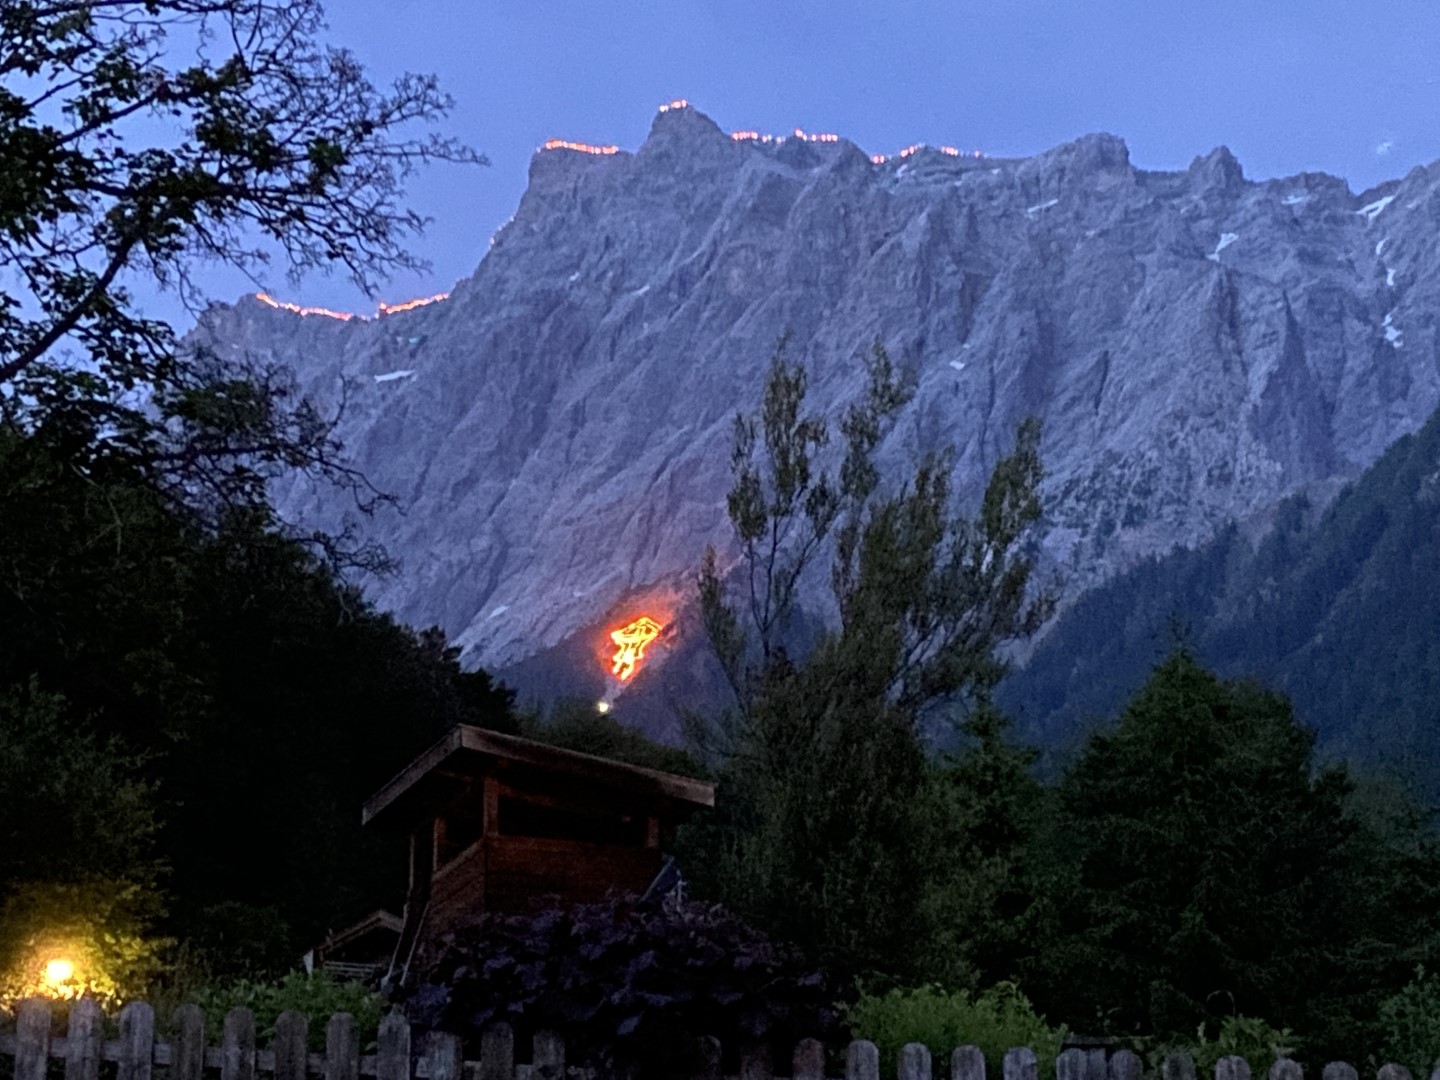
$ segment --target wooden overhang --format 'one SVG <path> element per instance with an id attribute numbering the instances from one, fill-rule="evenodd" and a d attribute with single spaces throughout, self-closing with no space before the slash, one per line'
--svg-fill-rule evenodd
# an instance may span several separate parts
<path id="1" fill-rule="evenodd" d="M 377 930 L 391 932 L 398 936 L 403 930 L 404 923 L 401 917 L 383 909 L 374 911 L 355 923 L 339 931 L 329 934 L 315 949 L 315 953 L 328 953 L 340 949 L 358 939 Z"/>
<path id="2" fill-rule="evenodd" d="M 517 767 L 529 771 L 569 777 L 581 785 L 634 795 L 668 805 L 672 815 L 678 819 L 701 807 L 714 807 L 714 783 L 632 765 L 468 725 L 457 725 L 364 803 L 361 824 L 408 825 L 434 811 L 475 780 L 500 767 Z"/>

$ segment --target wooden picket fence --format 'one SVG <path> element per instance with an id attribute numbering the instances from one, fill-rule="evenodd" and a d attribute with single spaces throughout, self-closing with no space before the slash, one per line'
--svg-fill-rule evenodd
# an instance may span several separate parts
<path id="1" fill-rule="evenodd" d="M 53 1038 L 51 1002 L 34 998 L 18 1005 L 14 1033 L 0 1034 L 0 1059 L 8 1059 L 12 1070 L 7 1079 L 0 1063 L 0 1080 L 48 1080 L 63 1071 L 64 1080 L 102 1080 L 141 1080 L 181 1080 L 307 1080 L 311 1077 L 340 1080 L 601 1080 L 594 1071 L 566 1067 L 564 1039 L 556 1033 L 536 1033 L 529 1063 L 517 1064 L 513 1032 L 507 1024 L 496 1024 L 481 1034 L 479 1061 L 464 1061 L 461 1039 L 450 1033 L 429 1033 L 413 1053 L 410 1024 L 397 1009 L 381 1020 L 375 1054 L 362 1054 L 356 1025 L 349 1013 L 334 1014 L 325 1025 L 325 1053 L 308 1052 L 309 1019 L 293 1011 L 280 1014 L 269 1048 L 257 1047 L 255 1016 L 246 1008 L 235 1008 L 225 1016 L 220 1046 L 207 1046 L 204 1014 L 197 1005 L 184 1005 L 175 1011 L 172 1041 L 157 1041 L 154 1009 L 146 1002 L 133 1002 L 119 1011 L 117 1039 L 105 1039 L 104 1015 L 92 1000 L 70 1005 L 66 1035 Z M 1056 1080 L 1142 1080 L 1142 1062 L 1132 1051 L 1070 1048 L 1056 1057 Z M 701 1068 L 696 1076 L 676 1080 L 777 1080 L 768 1048 L 753 1047 L 740 1055 L 738 1078 L 723 1077 L 721 1046 L 714 1038 L 702 1040 Z M 796 1045 L 788 1073 L 790 1080 L 826 1080 L 826 1047 L 809 1038 Z M 847 1045 L 843 1080 L 881 1080 L 881 1065 L 875 1044 L 859 1039 Z M 919 1043 L 904 1046 L 892 1074 L 900 1080 L 938 1080 L 929 1050 Z M 949 1080 L 986 1080 L 986 1063 L 980 1048 L 962 1045 L 949 1056 Z M 1001 1080 L 1038 1080 L 1038 1059 L 1031 1049 L 1021 1047 L 1004 1054 Z M 1173 1054 L 1163 1062 L 1160 1080 L 1197 1080 L 1195 1065 L 1187 1054 Z M 1242 1057 L 1227 1057 L 1216 1063 L 1213 1080 L 1252 1080 L 1250 1067 Z M 1305 1080 L 1299 1063 L 1283 1058 L 1272 1065 L 1265 1080 Z M 1323 1067 L 1320 1080 L 1359 1080 L 1357 1069 L 1345 1062 L 1332 1062 Z M 1376 1080 L 1415 1080 L 1404 1066 L 1388 1063 L 1378 1070 Z M 1438 1067 L 1427 1080 L 1440 1080 Z"/>

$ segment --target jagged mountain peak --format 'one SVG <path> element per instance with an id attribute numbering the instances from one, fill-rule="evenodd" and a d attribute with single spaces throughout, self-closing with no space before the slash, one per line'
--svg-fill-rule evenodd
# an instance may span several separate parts
<path id="1" fill-rule="evenodd" d="M 1109 133 L 1098 132 L 1085 135 L 1060 145 L 1037 156 L 1037 160 L 1052 168 L 1060 168 L 1079 173 L 1112 172 L 1130 172 L 1131 166 L 1128 146 L 1123 138 Z"/>
<path id="2" fill-rule="evenodd" d="M 721 142 L 729 138 L 713 119 L 685 100 L 678 100 L 660 107 L 657 111 L 646 139 L 646 145 L 658 140 L 705 141 Z"/>
<path id="3" fill-rule="evenodd" d="M 1219 188 L 1225 190 L 1234 190 L 1245 183 L 1245 179 L 1242 166 L 1228 147 L 1222 145 L 1204 155 L 1195 157 L 1188 170 L 1205 188 Z"/>
<path id="4" fill-rule="evenodd" d="M 376 486 L 398 495 L 404 510 L 356 523 L 402 559 L 401 575 L 372 586 L 377 599 L 414 624 L 441 623 L 474 662 L 501 668 L 563 644 L 589 665 L 608 621 L 662 609 L 682 621 L 704 545 L 727 546 L 728 439 L 735 410 L 755 402 L 775 338 L 792 329 L 794 354 L 809 365 L 815 406 L 832 414 L 864 386 L 857 354 L 877 338 L 918 373 L 919 393 L 879 453 L 895 478 L 919 450 L 954 447 L 957 490 L 972 499 L 1025 414 L 1045 421 L 1047 523 L 1040 545 L 1048 564 L 1065 571 L 1070 596 L 1146 555 L 1196 541 L 1302 487 L 1355 472 L 1440 405 L 1440 226 L 1434 169 L 1355 198 L 1341 179 L 1313 174 L 1253 184 L 1223 148 L 1174 173 L 1135 170 L 1119 137 L 1092 133 L 1027 159 L 993 159 L 954 147 L 916 147 L 874 158 L 838 135 L 726 133 L 692 106 L 666 108 L 638 150 L 557 143 L 536 153 L 529 190 L 476 269 L 446 300 L 349 319 L 249 302 L 209 312 L 198 333 L 219 350 L 271 357 L 294 365 L 304 391 L 321 402 L 348 401 L 340 435 Z M 320 527 L 338 527 L 354 508 L 299 479 L 275 488 L 284 511 Z M 580 690 L 603 693 L 605 673 L 596 661 Z M 823 582 L 805 600 L 823 612 Z"/>

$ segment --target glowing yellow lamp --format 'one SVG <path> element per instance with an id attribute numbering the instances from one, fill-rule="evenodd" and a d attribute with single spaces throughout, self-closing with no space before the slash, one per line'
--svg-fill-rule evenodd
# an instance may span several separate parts
<path id="1" fill-rule="evenodd" d="M 44 981 L 50 987 L 57 988 L 70 981 L 74 976 L 74 965 L 70 960 L 62 958 L 56 958 L 48 961 L 45 966 Z"/>

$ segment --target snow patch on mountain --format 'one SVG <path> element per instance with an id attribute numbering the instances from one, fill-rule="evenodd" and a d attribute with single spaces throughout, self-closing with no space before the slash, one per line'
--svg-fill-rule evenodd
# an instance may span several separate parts
<path id="1" fill-rule="evenodd" d="M 1205 257 L 1210 260 L 1218 262 L 1220 253 L 1240 238 L 1237 233 L 1225 232 L 1221 234 L 1213 252 L 1210 253 Z"/>
<path id="2" fill-rule="evenodd" d="M 1393 318 L 1395 313 L 1392 311 L 1386 314 L 1382 326 L 1386 341 L 1397 349 L 1403 347 L 1403 332 L 1394 327 Z"/>
<path id="3" fill-rule="evenodd" d="M 1359 209 L 1356 213 L 1366 217 L 1368 222 L 1373 222 L 1395 199 L 1395 195 L 1389 195 L 1374 201 Z"/>

